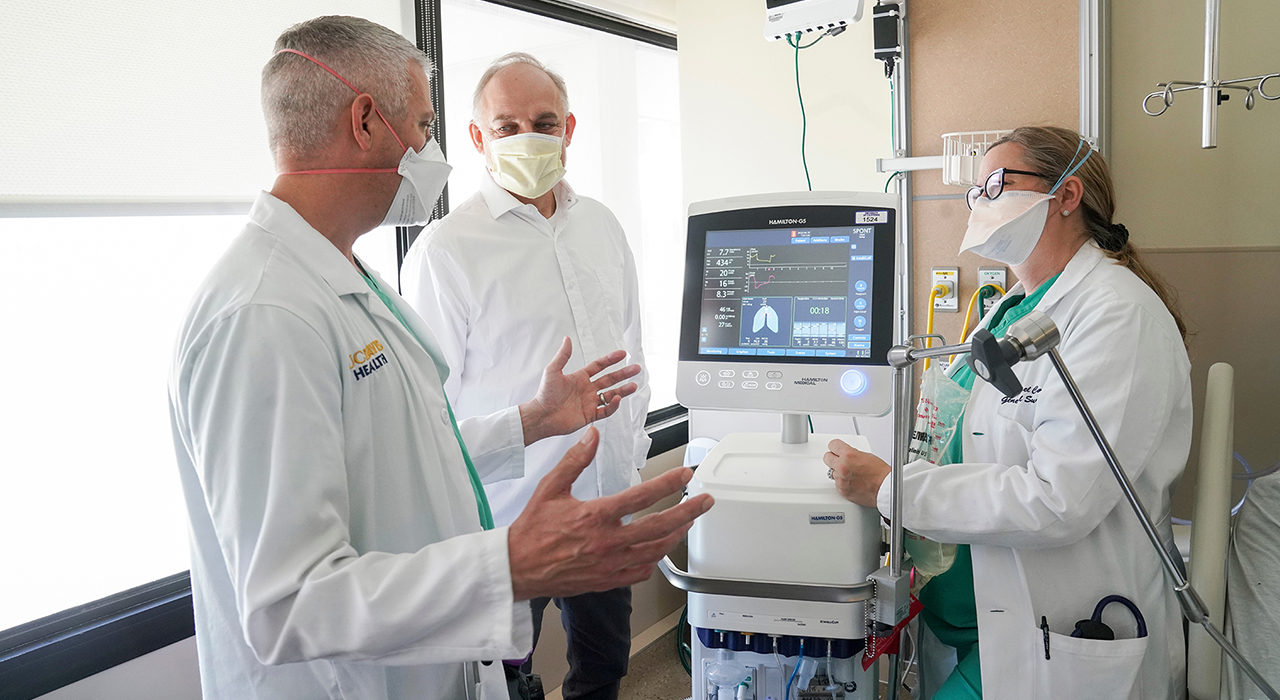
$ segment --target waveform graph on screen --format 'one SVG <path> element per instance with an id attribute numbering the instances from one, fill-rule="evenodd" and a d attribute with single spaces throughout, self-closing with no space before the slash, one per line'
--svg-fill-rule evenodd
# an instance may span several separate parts
<path id="1" fill-rule="evenodd" d="M 751 295 L 794 295 L 799 290 L 814 295 L 842 296 L 847 294 L 848 262 L 843 257 L 832 259 L 832 246 L 819 245 L 751 246 L 745 250 L 744 293 Z"/>

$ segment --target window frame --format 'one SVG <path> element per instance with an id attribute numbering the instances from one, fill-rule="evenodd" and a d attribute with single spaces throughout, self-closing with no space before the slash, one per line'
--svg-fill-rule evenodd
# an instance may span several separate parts
<path id="1" fill-rule="evenodd" d="M 0 700 L 30 700 L 195 635 L 190 576 L 189 570 L 5 630 L 0 630 Z M 490 3 L 675 50 L 677 36 L 601 12 L 553 0 L 483 0 Z M 436 67 L 431 98 L 437 115 L 440 146 L 445 151 L 440 11 L 440 0 L 414 0 L 417 45 L 431 58 Z M 648 412 L 645 427 L 652 441 L 648 454 L 649 459 L 688 443 L 688 410 L 677 403 Z M 402 264 L 404 255 L 424 227 L 400 227 L 396 228 L 397 264 Z M 447 187 L 435 208 L 432 218 L 440 218 L 449 212 Z"/>

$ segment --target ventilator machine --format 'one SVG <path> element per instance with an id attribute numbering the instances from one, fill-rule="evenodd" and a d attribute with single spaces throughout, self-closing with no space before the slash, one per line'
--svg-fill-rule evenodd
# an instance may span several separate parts
<path id="1" fill-rule="evenodd" d="M 881 567 L 883 533 L 878 512 L 851 503 L 839 494 L 821 458 L 833 438 L 869 450 L 864 436 L 810 434 L 808 412 L 883 417 L 892 407 L 892 370 L 885 361 L 893 334 L 898 231 L 897 196 L 881 194 L 807 192 L 732 198 L 690 206 L 677 391 L 680 402 L 691 409 L 771 411 L 784 414 L 780 433 L 730 433 L 700 462 L 687 493 L 712 493 L 717 503 L 689 532 L 688 572 L 665 560 L 661 566 L 670 581 L 689 592 L 694 700 L 877 698 L 876 668 L 862 669 L 873 585 L 867 579 Z"/>

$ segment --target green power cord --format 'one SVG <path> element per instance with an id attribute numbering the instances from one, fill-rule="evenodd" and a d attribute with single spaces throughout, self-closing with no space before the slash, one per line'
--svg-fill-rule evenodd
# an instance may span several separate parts
<path id="1" fill-rule="evenodd" d="M 825 33 L 808 44 L 801 44 L 802 32 L 796 32 L 794 36 L 788 34 L 786 38 L 788 44 L 795 49 L 795 57 L 794 61 L 797 93 L 802 119 L 801 155 L 808 190 L 812 192 L 812 186 L 807 161 L 806 151 L 807 121 L 803 100 L 800 82 L 800 76 L 798 59 L 800 50 L 813 47 L 827 35 Z"/>

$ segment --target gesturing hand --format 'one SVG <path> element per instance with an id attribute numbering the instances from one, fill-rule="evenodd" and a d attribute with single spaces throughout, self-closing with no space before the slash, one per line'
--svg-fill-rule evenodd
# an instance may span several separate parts
<path id="1" fill-rule="evenodd" d="M 630 585 L 649 578 L 656 562 L 673 547 L 690 528 L 693 520 L 709 509 L 714 501 L 705 493 L 660 512 L 647 515 L 624 525 L 621 518 L 646 508 L 668 496 L 679 492 L 692 476 L 691 469 L 674 469 L 656 478 L 613 495 L 582 502 L 570 496 L 570 486 L 593 458 L 599 441 L 599 433 L 592 427 L 547 476 L 542 479 L 526 507 L 507 532 L 514 600 L 542 597 L 564 597 Z"/>
<path id="2" fill-rule="evenodd" d="M 838 439 L 830 442 L 828 446 L 829 451 L 823 455 L 823 461 L 830 469 L 838 490 L 845 498 L 857 504 L 870 508 L 876 508 L 878 492 L 884 479 L 892 473 L 889 465 L 874 455 L 859 450 Z"/>
<path id="3" fill-rule="evenodd" d="M 582 370 L 565 375 L 563 371 L 572 353 L 572 341 L 566 336 L 561 347 L 545 369 L 541 383 L 534 399 L 519 406 L 526 447 L 546 437 L 571 433 L 595 421 L 608 417 L 618 410 L 622 399 L 638 390 L 634 381 L 621 386 L 616 385 L 639 374 L 641 370 L 639 365 L 633 364 L 593 379 L 595 375 L 600 374 L 626 357 L 626 352 L 622 350 L 612 352 L 586 365 Z"/>

